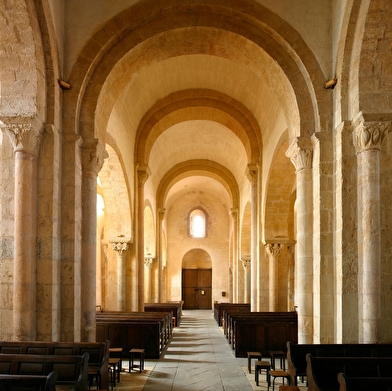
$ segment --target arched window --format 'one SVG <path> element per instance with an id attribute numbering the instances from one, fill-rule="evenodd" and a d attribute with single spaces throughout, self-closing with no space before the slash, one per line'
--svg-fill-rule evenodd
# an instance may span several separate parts
<path id="1" fill-rule="evenodd" d="M 189 233 L 190 237 L 195 238 L 202 238 L 206 237 L 206 215 L 204 211 L 200 209 L 194 209 L 189 215 Z"/>

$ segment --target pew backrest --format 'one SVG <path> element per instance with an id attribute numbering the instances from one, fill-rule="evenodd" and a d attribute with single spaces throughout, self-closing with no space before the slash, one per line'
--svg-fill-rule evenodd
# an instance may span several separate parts
<path id="1" fill-rule="evenodd" d="M 340 385 L 339 391 L 366 391 L 370 390 L 385 391 L 392 391 L 392 377 L 349 377 L 344 373 L 339 373 L 338 376 L 339 387 Z"/>
<path id="2" fill-rule="evenodd" d="M 51 372 L 47 375 L 18 375 L 0 374 L 0 391 L 21 391 L 19 390 L 28 391 L 56 391 L 56 383 L 58 376 L 58 374 L 54 372 Z"/>
<path id="3" fill-rule="evenodd" d="M 47 376 L 52 372 L 56 372 L 58 376 L 56 384 L 69 388 L 76 391 L 86 391 L 88 388 L 88 366 L 89 354 L 86 353 L 81 356 L 55 355 L 16 354 L 0 354 L 0 373 L 11 375 L 28 375 Z"/>

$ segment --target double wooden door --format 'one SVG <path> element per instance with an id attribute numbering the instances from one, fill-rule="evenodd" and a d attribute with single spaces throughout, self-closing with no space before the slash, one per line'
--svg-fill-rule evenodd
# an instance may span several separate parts
<path id="1" fill-rule="evenodd" d="M 182 269 L 182 299 L 184 302 L 183 309 L 212 309 L 212 269 Z"/>

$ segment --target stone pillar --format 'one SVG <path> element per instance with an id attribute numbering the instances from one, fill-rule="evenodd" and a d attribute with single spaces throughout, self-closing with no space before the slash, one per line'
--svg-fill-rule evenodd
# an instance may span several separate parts
<path id="1" fill-rule="evenodd" d="M 238 209 L 233 207 L 230 211 L 232 219 L 233 232 L 232 239 L 233 243 L 232 244 L 232 258 L 233 262 L 232 269 L 232 295 L 234 303 L 238 303 L 239 294 L 238 289 L 239 286 L 238 281 L 238 224 Z"/>
<path id="2" fill-rule="evenodd" d="M 144 299 L 146 303 L 151 303 L 151 296 L 152 282 L 152 278 L 151 271 L 154 259 L 154 258 L 146 256 L 144 259 L 145 273 L 145 282 Z"/>
<path id="3" fill-rule="evenodd" d="M 109 240 L 112 245 L 112 247 L 116 254 L 117 262 L 117 307 L 118 311 L 126 311 L 127 309 L 126 291 L 127 287 L 126 282 L 126 266 L 127 252 L 131 239 L 120 235 L 116 237 Z"/>
<path id="4" fill-rule="evenodd" d="M 257 311 L 259 306 L 258 297 L 259 297 L 258 286 L 258 276 L 257 237 L 258 230 L 257 229 L 257 216 L 258 204 L 257 200 L 258 176 L 258 167 L 255 165 L 248 165 L 247 170 L 247 175 L 251 185 L 251 252 L 250 256 L 251 260 L 250 269 L 250 297 L 251 311 Z"/>
<path id="5" fill-rule="evenodd" d="M 286 249 L 287 247 L 288 259 L 288 296 L 287 307 L 289 311 L 294 311 L 295 307 L 294 295 L 295 293 L 294 285 L 295 265 L 294 250 L 295 248 L 295 244 L 296 243 L 292 242 L 287 244 Z"/>
<path id="6" fill-rule="evenodd" d="M 37 229 L 36 225 L 37 215 L 37 160 L 41 135 L 40 129 L 35 129 L 31 118 L 15 118 L 6 119 L 2 118 L 3 129 L 9 136 L 14 147 L 15 159 L 14 239 L 13 314 L 13 339 L 18 340 L 34 340 L 36 336 L 36 237 Z"/>
<path id="7" fill-rule="evenodd" d="M 269 311 L 277 311 L 278 295 L 278 275 L 279 271 L 277 266 L 278 258 L 284 244 L 273 242 L 267 242 L 265 245 L 269 260 Z"/>
<path id="8" fill-rule="evenodd" d="M 249 258 L 243 258 L 242 260 L 241 258 L 244 274 L 244 303 L 250 303 L 250 279 L 251 267 L 250 269 L 251 263 L 251 259 Z"/>
<path id="9" fill-rule="evenodd" d="M 354 123 L 355 128 L 353 140 L 357 152 L 358 174 L 358 253 L 359 256 L 358 273 L 359 299 L 359 343 L 376 343 L 381 341 L 381 238 L 380 213 L 380 154 L 381 144 L 391 127 L 391 122 L 380 122 L 366 121 L 361 113 Z"/>
<path id="10" fill-rule="evenodd" d="M 159 216 L 158 223 L 157 243 L 158 259 L 158 303 L 163 302 L 163 246 L 162 241 L 163 223 L 166 209 L 164 208 L 158 208 L 158 218 Z"/>
<path id="11" fill-rule="evenodd" d="M 97 220 L 96 206 L 97 194 L 97 176 L 102 167 L 104 160 L 107 156 L 106 150 L 99 144 L 97 139 L 84 141 L 82 149 L 82 228 L 81 237 L 82 235 L 81 261 L 81 340 L 93 342 L 96 340 L 96 244 Z"/>
<path id="12" fill-rule="evenodd" d="M 138 190 L 138 240 L 137 238 L 138 246 L 138 311 L 144 311 L 144 186 L 150 174 L 149 170 L 147 166 L 140 166 L 137 168 Z"/>
<path id="13" fill-rule="evenodd" d="M 298 343 L 313 343 L 313 239 L 313 220 L 312 191 L 312 142 L 307 138 L 298 137 L 296 141 L 289 148 L 286 154 L 291 160 L 294 165 L 296 170 L 297 206 L 297 226 L 296 269 L 295 282 L 296 286 L 295 293 L 295 304 L 298 308 Z"/>

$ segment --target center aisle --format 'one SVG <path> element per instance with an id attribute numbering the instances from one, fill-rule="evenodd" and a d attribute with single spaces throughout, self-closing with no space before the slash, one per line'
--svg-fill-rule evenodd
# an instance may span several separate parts
<path id="1" fill-rule="evenodd" d="M 174 329 L 171 342 L 162 356 L 156 363 L 144 386 L 142 391 L 177 391 L 181 390 L 192 391 L 216 391 L 220 390 L 229 391 L 253 391 L 252 387 L 242 368 L 246 363 L 246 358 L 239 359 L 235 358 L 224 335 L 214 319 L 212 310 L 184 310 L 180 326 Z"/>

